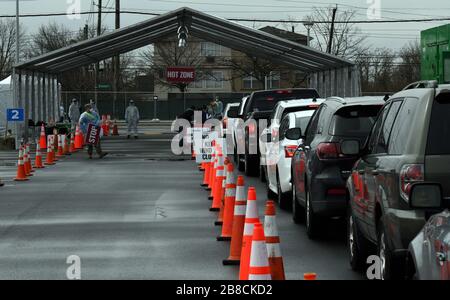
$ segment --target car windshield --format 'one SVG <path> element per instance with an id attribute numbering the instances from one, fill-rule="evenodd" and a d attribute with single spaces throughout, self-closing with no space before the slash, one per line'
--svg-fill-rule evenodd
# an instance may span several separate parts
<path id="1" fill-rule="evenodd" d="M 255 92 L 253 96 L 251 111 L 269 111 L 273 110 L 277 103 L 281 101 L 289 100 L 302 99 L 306 99 L 319 98 L 318 92 L 313 89 L 301 89 L 297 90 L 294 89 L 290 90 L 268 91 L 259 92 Z"/>
<path id="2" fill-rule="evenodd" d="M 345 107 L 337 111 L 332 120 L 329 133 L 334 136 L 355 137 L 366 137 L 370 132 L 380 110 L 382 106 L 381 105 L 361 106 L 353 106 Z"/>
<path id="3" fill-rule="evenodd" d="M 441 93 L 436 99 L 433 105 L 430 124 L 428 137 L 428 141 L 426 153 L 429 155 L 437 155 L 450 154 L 450 93 Z"/>

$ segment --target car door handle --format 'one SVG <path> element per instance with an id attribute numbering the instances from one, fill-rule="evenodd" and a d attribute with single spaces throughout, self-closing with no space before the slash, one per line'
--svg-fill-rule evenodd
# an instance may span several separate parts
<path id="1" fill-rule="evenodd" d="M 379 175 L 380 171 L 378 170 L 373 170 L 372 173 L 372 175 L 376 175 L 375 176 Z"/>

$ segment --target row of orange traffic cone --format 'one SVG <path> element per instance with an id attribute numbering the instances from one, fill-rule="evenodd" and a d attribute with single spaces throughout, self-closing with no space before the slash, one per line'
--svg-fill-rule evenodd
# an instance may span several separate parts
<path id="1" fill-rule="evenodd" d="M 28 181 L 29 177 L 33 176 L 34 169 L 42 169 L 46 166 L 52 166 L 61 158 L 72 154 L 83 148 L 83 136 L 77 125 L 75 136 L 71 134 L 70 142 L 66 135 L 58 134 L 60 135 L 50 135 L 46 136 L 44 125 L 42 125 L 41 130 L 40 141 L 36 145 L 36 152 L 34 166 L 32 166 L 32 162 L 30 148 L 30 144 L 26 143 L 19 148 L 19 156 L 16 176 L 15 181 Z M 45 162 L 43 158 L 42 149 L 46 149 L 47 151 Z"/>
<path id="2" fill-rule="evenodd" d="M 276 220 L 275 205 L 273 201 L 267 201 L 264 222 L 260 221 L 258 214 L 256 192 L 255 187 L 250 187 L 246 196 L 244 177 L 240 176 L 235 181 L 234 166 L 223 154 L 222 149 L 214 144 L 214 151 L 212 155 L 212 162 L 201 163 L 200 170 L 204 171 L 204 176 L 202 186 L 211 191 L 209 199 L 213 201 L 209 211 L 218 211 L 218 218 L 214 225 L 222 226 L 221 234 L 217 237 L 217 241 L 231 241 L 229 257 L 223 261 L 223 265 L 240 265 L 239 280 L 284 280 L 285 276 L 283 260 L 281 252 Z"/>

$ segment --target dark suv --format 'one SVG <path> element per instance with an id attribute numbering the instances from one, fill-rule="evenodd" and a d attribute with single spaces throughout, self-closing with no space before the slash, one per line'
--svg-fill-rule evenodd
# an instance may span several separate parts
<path id="1" fill-rule="evenodd" d="M 355 155 L 345 155 L 342 150 L 347 140 L 352 141 L 356 140 L 363 145 L 371 129 L 384 102 L 381 98 L 367 97 L 342 99 L 334 97 L 328 99 L 321 105 L 312 118 L 304 135 L 297 132 L 297 136 L 290 136 L 291 139 L 302 138 L 303 142 L 296 151 L 292 160 L 292 168 L 293 218 L 296 223 L 306 221 L 307 233 L 310 238 L 315 238 L 320 231 L 321 217 L 345 216 L 347 203 L 346 198 L 346 182 L 358 157 L 359 146 L 357 143 Z"/>
<path id="2" fill-rule="evenodd" d="M 450 85 L 446 87 L 437 85 L 433 88 L 419 88 L 405 90 L 394 95 L 385 104 L 374 126 L 367 142 L 361 151 L 361 159 L 356 163 L 351 177 L 347 183 L 351 208 L 348 213 L 348 241 L 351 265 L 355 269 L 364 266 L 369 250 L 376 247 L 382 263 L 382 278 L 402 278 L 405 270 L 405 259 L 409 243 L 414 239 L 423 227 L 430 212 L 425 209 L 416 209 L 411 206 L 409 196 L 411 188 L 414 184 L 426 181 L 441 184 L 444 198 L 448 201 L 450 194 Z"/>

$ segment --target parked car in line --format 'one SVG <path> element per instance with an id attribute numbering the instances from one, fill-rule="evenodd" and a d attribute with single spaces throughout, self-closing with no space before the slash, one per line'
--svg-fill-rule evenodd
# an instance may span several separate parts
<path id="1" fill-rule="evenodd" d="M 237 126 L 235 133 L 235 144 L 236 150 L 244 150 L 237 154 L 237 159 L 238 169 L 245 172 L 247 176 L 257 176 L 259 173 L 259 138 L 264 128 L 259 128 L 259 120 L 265 120 L 270 123 L 270 116 L 276 104 L 281 101 L 296 99 L 306 99 L 319 98 L 317 91 L 313 89 L 298 88 L 300 89 L 292 89 L 270 90 L 253 92 L 249 98 L 241 106 L 240 115 L 229 115 L 234 118 L 239 118 L 248 123 L 244 126 Z M 255 122 L 248 122 L 250 120 Z"/>
<path id="2" fill-rule="evenodd" d="M 316 238 L 320 232 L 323 218 L 328 217 L 344 216 L 347 208 L 346 187 L 346 182 L 351 173 L 352 167 L 359 157 L 358 155 L 359 143 L 364 144 L 371 129 L 384 102 L 381 97 L 341 98 L 333 97 L 327 99 L 314 114 L 304 134 L 288 135 L 291 139 L 304 139 L 293 156 L 291 171 L 293 207 L 293 216 L 294 222 L 299 223 L 305 221 L 309 238 Z M 353 141 L 357 142 L 355 153 L 349 154 L 344 153 L 355 147 Z"/>
<path id="3" fill-rule="evenodd" d="M 361 157 L 355 165 L 352 175 L 347 184 L 351 208 L 348 213 L 348 238 L 350 263 L 355 270 L 365 263 L 367 251 L 373 245 L 377 247 L 378 254 L 384 262 L 382 267 L 383 279 L 404 278 L 405 260 L 410 242 L 416 237 L 426 222 L 425 210 L 412 208 L 409 194 L 413 184 L 420 182 L 435 182 L 441 184 L 444 198 L 449 199 L 450 195 L 450 85 L 442 86 L 436 84 L 432 87 L 407 89 L 394 95 L 385 104 L 371 132 L 369 139 L 360 152 Z"/>
<path id="4" fill-rule="evenodd" d="M 290 129 L 299 128 L 304 132 L 308 126 L 309 122 L 317 107 L 313 106 L 305 106 L 306 110 L 290 113 L 285 116 L 280 123 L 280 127 L 276 129 L 278 137 L 277 138 L 278 141 L 274 142 L 268 146 L 267 153 L 267 181 L 268 199 L 276 199 L 281 209 L 286 209 L 292 207 L 292 198 L 290 197 L 292 192 L 291 177 L 291 160 L 301 140 L 291 140 L 286 136 L 286 132 Z M 269 137 L 273 138 L 272 133 L 269 133 Z"/>
<path id="5" fill-rule="evenodd" d="M 450 213 L 448 209 L 443 212 L 432 216 L 414 240 L 410 244 L 408 249 L 409 251 L 407 265 L 407 278 L 418 280 L 450 280 Z M 441 186 L 437 184 L 432 184 L 421 183 L 413 185 L 410 198 L 411 206 L 416 209 L 430 210 L 440 210 L 445 207 L 449 208 L 449 203 L 444 203 L 442 196 Z"/>
<path id="6" fill-rule="evenodd" d="M 263 137 L 270 133 L 272 137 L 272 139 L 277 140 L 281 121 L 288 113 L 300 111 L 305 110 L 317 109 L 326 99 L 318 99 L 312 98 L 314 99 L 291 100 L 287 101 L 282 101 L 278 102 L 273 110 L 269 120 L 270 120 L 270 125 L 262 131 L 261 136 Z M 266 148 L 264 143 L 260 143 L 260 178 L 262 182 L 266 182 L 267 177 Z"/>
<path id="7" fill-rule="evenodd" d="M 224 135 L 229 135 L 227 134 L 233 135 L 233 130 L 234 126 L 233 124 L 235 119 L 233 118 L 228 117 L 228 113 L 231 111 L 238 111 L 240 104 L 241 103 L 228 103 L 224 111 L 224 117 L 222 120 L 222 124 Z"/>

